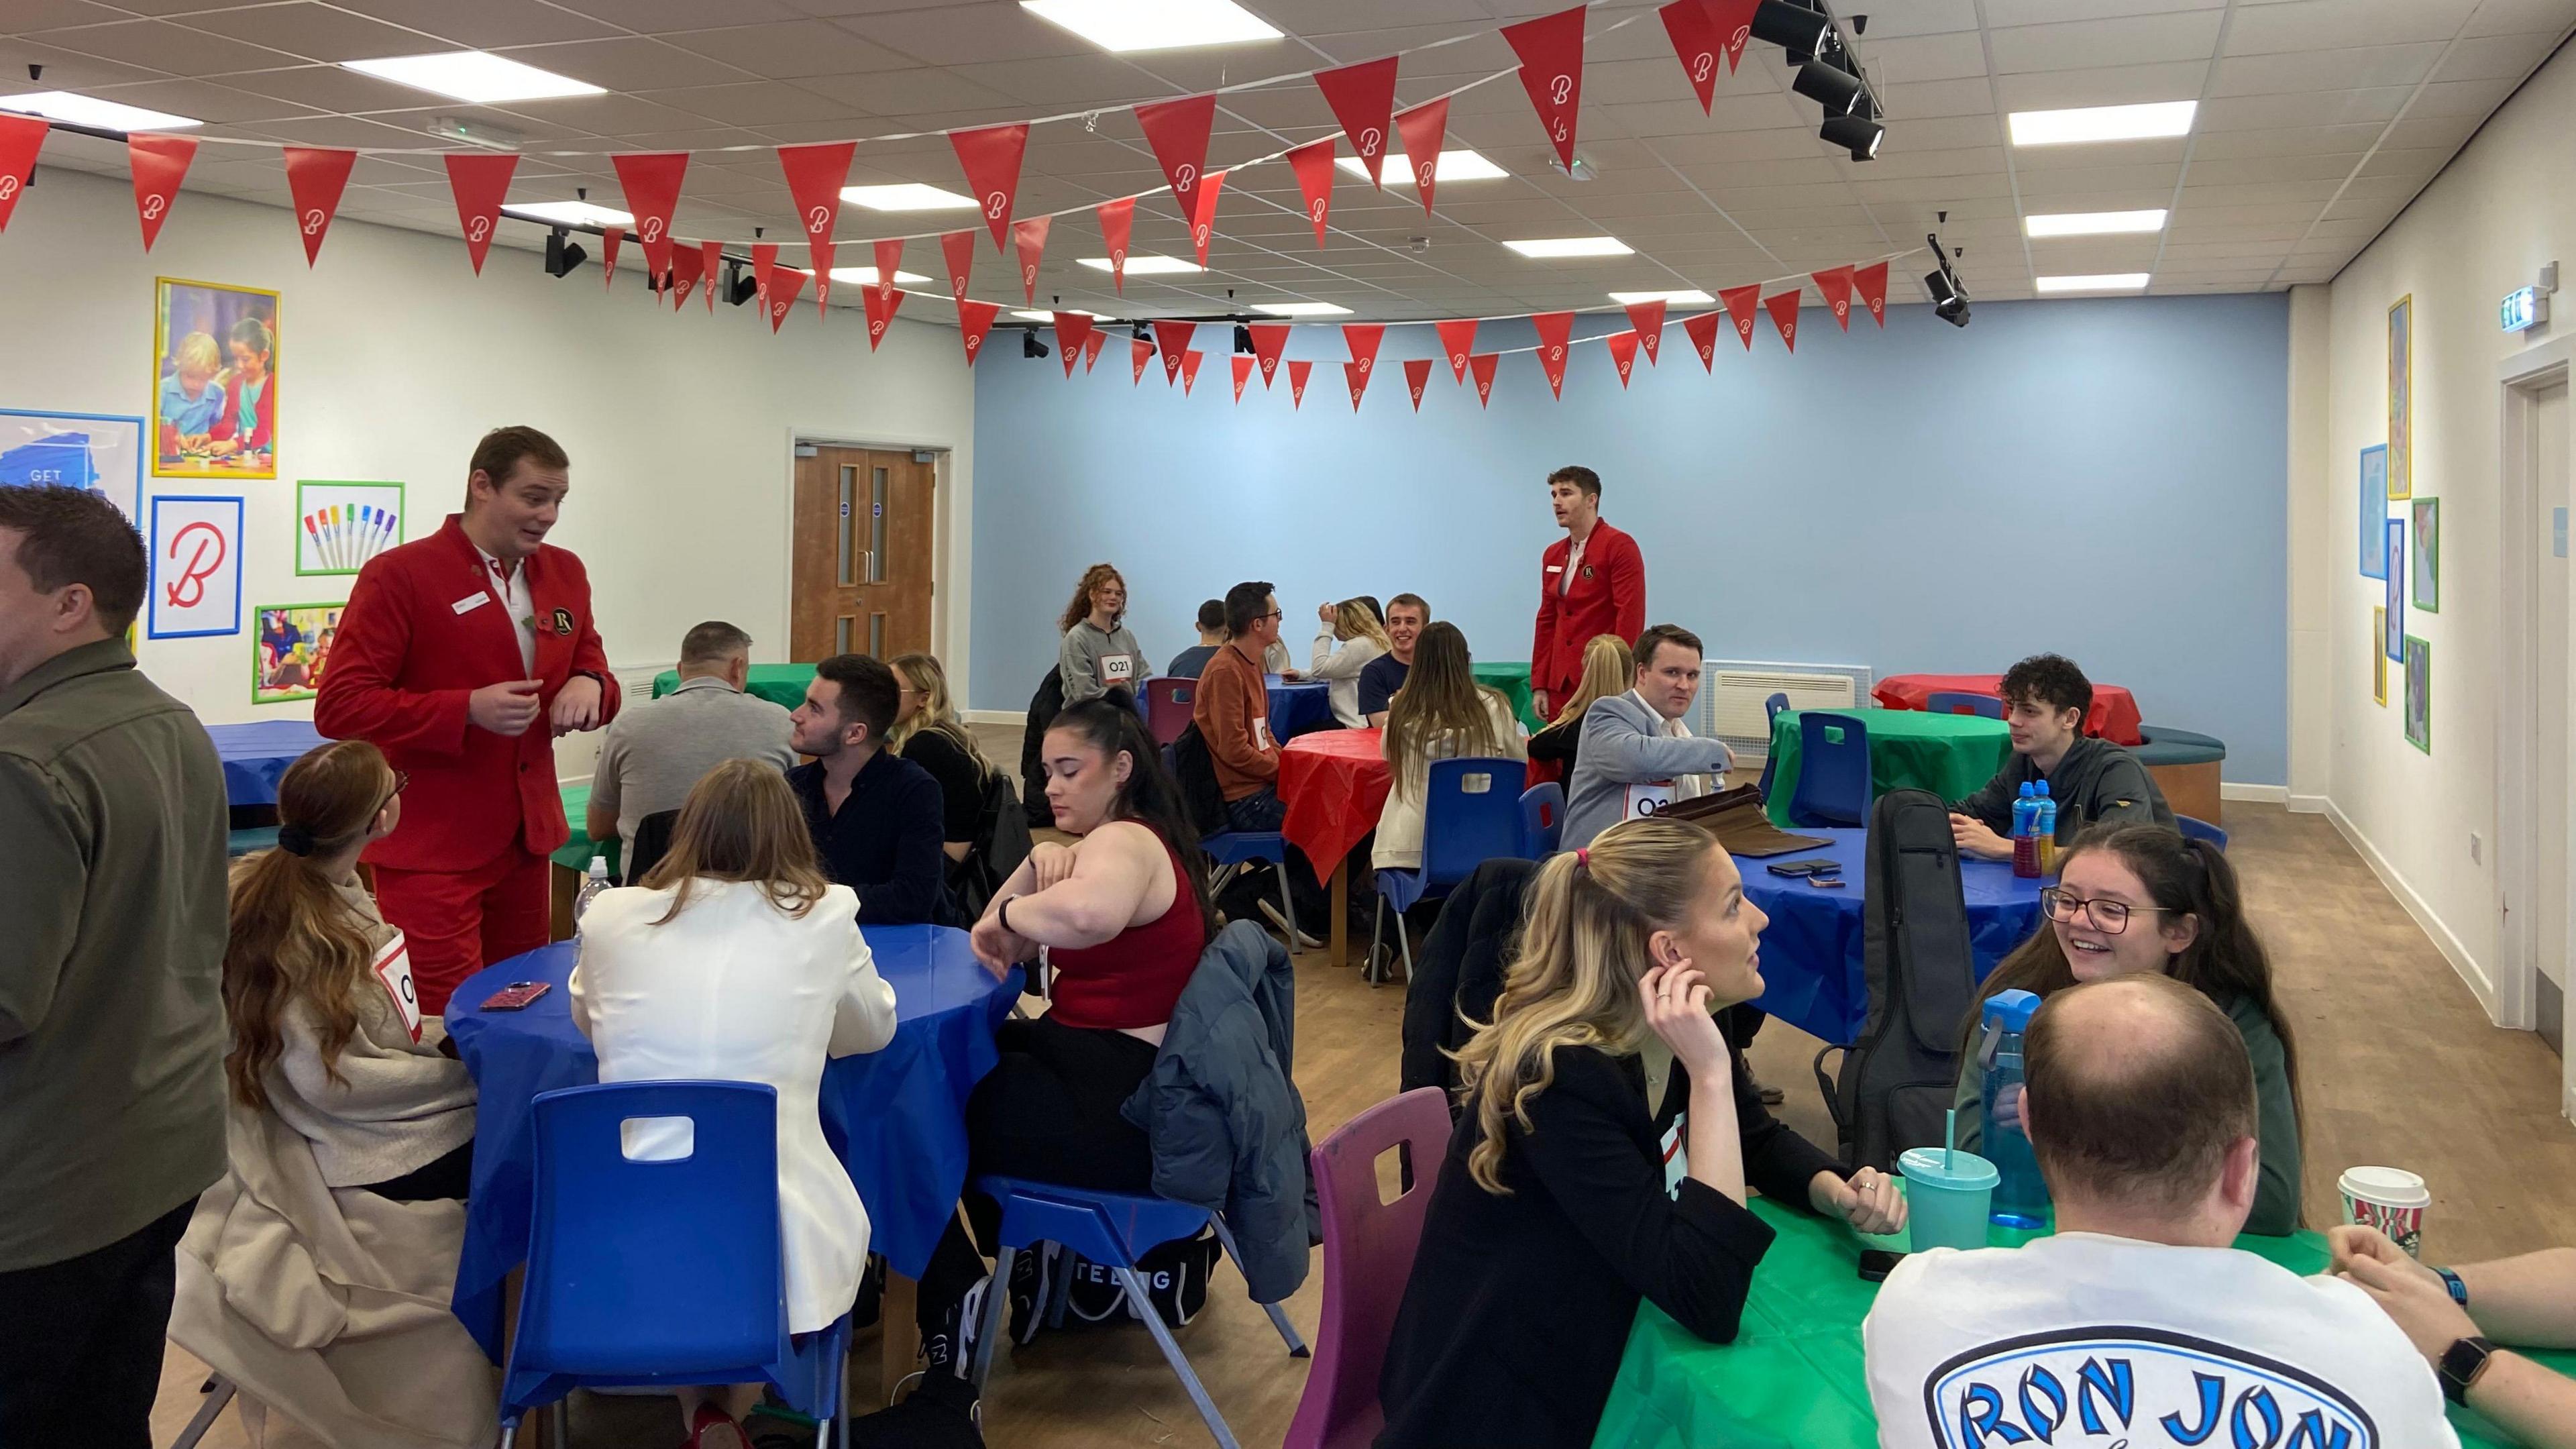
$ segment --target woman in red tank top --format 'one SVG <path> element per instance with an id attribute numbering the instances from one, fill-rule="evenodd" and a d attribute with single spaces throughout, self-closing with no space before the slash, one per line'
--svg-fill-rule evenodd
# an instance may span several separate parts
<path id="1" fill-rule="evenodd" d="M 1006 1022 L 996 1035 L 1001 1058 L 967 1101 L 970 1177 L 997 1174 L 1110 1191 L 1151 1193 L 1152 1159 L 1145 1133 L 1124 1120 L 1119 1109 L 1150 1071 L 1173 1010 L 1216 927 L 1205 862 L 1173 781 L 1123 689 L 1064 709 L 1043 736 L 1042 757 L 1056 827 L 1079 838 L 1071 845 L 1041 844 L 1002 887 L 972 930 L 975 954 L 998 975 L 1046 950 L 1054 975 L 1049 1011 L 1034 1020 Z M 971 1193 L 966 1198 L 973 1239 L 953 1218 L 920 1282 L 920 1328 L 932 1373 L 964 1372 L 962 1305 L 987 1268 L 974 1240 L 992 1241 L 997 1224 L 992 1202 Z M 1041 1285 L 1013 1283 L 1014 1296 L 1033 1296 Z M 1017 1260 L 1042 1272 L 1037 1254 Z"/>

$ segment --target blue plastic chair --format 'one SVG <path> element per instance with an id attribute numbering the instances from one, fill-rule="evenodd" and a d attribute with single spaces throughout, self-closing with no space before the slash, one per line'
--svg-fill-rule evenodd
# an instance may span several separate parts
<path id="1" fill-rule="evenodd" d="M 1770 743 L 1774 736 L 1773 727 L 1779 714 L 1790 706 L 1785 692 L 1774 692 L 1765 701 L 1766 721 L 1764 734 L 1765 748 L 1765 762 L 1757 784 L 1757 795 L 1767 802 L 1774 775 L 1774 760 Z"/>
<path id="2" fill-rule="evenodd" d="M 1391 904 L 1397 914 L 1397 936 L 1408 981 L 1412 973 L 1409 940 L 1401 914 L 1423 898 L 1446 893 L 1489 858 L 1527 858 L 1521 798 L 1526 763 L 1505 758 L 1473 757 L 1430 761 L 1426 774 L 1424 839 L 1421 865 L 1413 870 L 1382 870 L 1375 873 L 1377 897 L 1367 969 L 1373 985 L 1384 980 L 1377 961 L 1386 908 Z"/>
<path id="3" fill-rule="evenodd" d="M 1799 717 L 1802 761 L 1789 812 L 1792 825 L 1811 827 L 1865 827 L 1872 798 L 1872 783 L 1866 726 L 1853 715 L 1824 711 L 1802 711 Z"/>
<path id="4" fill-rule="evenodd" d="M 2226 831 L 2217 826 L 2193 817 L 2176 814 L 2176 824 L 2181 834 L 2187 839 L 2208 841 L 2215 844 L 2223 853 L 2227 848 L 2229 838 Z"/>
<path id="5" fill-rule="evenodd" d="M 1293 899 L 1290 893 L 1286 860 L 1287 845 L 1283 833 L 1229 830 L 1201 835 L 1199 844 L 1218 873 L 1210 883 L 1211 898 L 1224 888 L 1233 868 L 1249 861 L 1265 861 L 1274 865 L 1285 923 L 1291 938 L 1287 944 L 1292 953 L 1304 948 L 1297 925 Z M 1166 772 L 1177 781 L 1179 777 L 1175 747 L 1164 744 L 1160 752 Z"/>
<path id="6" fill-rule="evenodd" d="M 527 1409 L 552 1403 L 561 1431 L 564 1395 L 577 1386 L 678 1386 L 768 1382 L 795 1410 L 836 1427 L 817 1444 L 847 1445 L 845 1367 L 850 1331 L 847 1315 L 797 1344 L 788 1332 L 777 1183 L 776 1091 L 763 1083 L 656 1081 L 585 1086 L 540 1093 L 533 1102 L 534 1174 L 529 1253 L 500 1400 L 505 1449 Z M 690 1155 L 675 1161 L 634 1161 L 625 1156 L 621 1124 L 635 1118 L 681 1118 L 691 1123 Z"/>
<path id="7" fill-rule="evenodd" d="M 1543 860 L 1559 849 L 1565 804 L 1562 785 L 1551 781 L 1532 786 L 1521 794 L 1522 837 L 1521 856 L 1533 860 Z"/>
<path id="8" fill-rule="evenodd" d="M 1226 1254 L 1241 1268 L 1239 1249 L 1222 1218 L 1198 1207 L 1168 1199 L 1054 1185 L 1001 1176 L 975 1178 L 971 1189 L 994 1199 L 1001 1207 L 1000 1241 L 970 1364 L 970 1375 L 981 1398 L 1002 1328 L 1002 1312 L 1016 1254 L 1042 1242 L 1053 1242 L 1111 1271 L 1121 1284 L 1128 1304 L 1147 1326 L 1217 1442 L 1226 1449 L 1239 1449 L 1237 1440 L 1151 1302 L 1136 1264 L 1143 1254 L 1161 1244 L 1187 1238 L 1212 1225 Z M 1264 1306 L 1292 1357 L 1308 1357 L 1309 1351 L 1277 1303 Z M 1049 1323 L 1060 1323 L 1072 1274 L 1057 1274 L 1054 1294 L 1046 1308 Z"/>
<path id="9" fill-rule="evenodd" d="M 1969 714 L 2000 721 L 2006 717 L 2002 700 L 1993 696 L 1961 692 L 1935 692 L 1928 695 L 1926 707 L 1928 712 L 1940 714 Z"/>

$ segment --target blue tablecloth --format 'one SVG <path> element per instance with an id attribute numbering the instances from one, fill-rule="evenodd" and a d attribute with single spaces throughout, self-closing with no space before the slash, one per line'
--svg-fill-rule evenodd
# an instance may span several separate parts
<path id="1" fill-rule="evenodd" d="M 1849 1045 L 1861 1035 L 1869 1004 L 1864 962 L 1865 829 L 1819 828 L 1799 832 L 1832 839 L 1828 847 L 1764 859 L 1736 858 L 1748 898 L 1771 918 L 1760 942 L 1761 971 L 1767 990 L 1751 1004 L 1832 1044 Z M 2037 892 L 2043 881 L 2014 877 L 2009 863 L 1961 858 L 1962 882 L 1979 980 L 2042 924 Z M 1821 858 L 1839 861 L 1846 887 L 1830 890 L 1771 874 L 1766 865 Z"/>
<path id="2" fill-rule="evenodd" d="M 229 804 L 233 807 L 275 805 L 277 783 L 287 768 L 300 756 L 326 743 L 309 720 L 276 719 L 237 724 L 206 726 L 221 761 Z"/>
<path id="3" fill-rule="evenodd" d="M 998 1061 L 993 1032 L 1017 999 L 1019 974 L 998 983 L 972 956 L 964 931 L 931 926 L 865 928 L 877 968 L 896 992 L 898 1024 L 894 1039 L 880 1052 L 832 1060 L 826 1067 L 821 1101 L 825 1134 L 849 1171 L 872 1220 L 872 1245 L 896 1271 L 918 1279 L 956 1205 L 968 1165 L 963 1111 L 970 1090 Z M 454 1313 L 497 1364 L 503 1350 L 504 1280 L 526 1257 L 533 1176 L 532 1101 L 538 1093 L 596 1082 L 596 1054 L 571 1021 L 567 981 L 575 961 L 574 943 L 564 941 L 488 967 L 457 988 L 445 1023 L 480 1090 L 472 1193 L 453 1300 Z M 525 1011 L 484 1014 L 475 1006 L 509 982 L 542 980 L 555 987 Z"/>
<path id="4" fill-rule="evenodd" d="M 1328 684 L 1323 682 L 1287 682 L 1277 675 L 1267 675 L 1266 680 L 1270 710 L 1270 727 L 1273 741 L 1282 743 L 1313 730 L 1339 727 L 1331 709 Z"/>

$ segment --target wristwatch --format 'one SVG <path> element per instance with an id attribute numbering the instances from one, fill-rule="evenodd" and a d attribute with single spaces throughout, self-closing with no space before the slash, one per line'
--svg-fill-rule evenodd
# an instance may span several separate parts
<path id="1" fill-rule="evenodd" d="M 2445 1396 L 2454 1404 L 2465 1404 L 2467 1393 L 2489 1365 L 2496 1348 L 2487 1338 L 2472 1336 L 2458 1339 L 2443 1352 L 2438 1365 L 2438 1374 Z"/>
<path id="2" fill-rule="evenodd" d="M 2451 1297 L 2456 1304 L 2465 1308 L 2469 1301 L 2468 1291 L 2464 1281 L 2458 1273 L 2445 1267 L 2436 1266 L 2432 1269 L 2443 1281 Z"/>

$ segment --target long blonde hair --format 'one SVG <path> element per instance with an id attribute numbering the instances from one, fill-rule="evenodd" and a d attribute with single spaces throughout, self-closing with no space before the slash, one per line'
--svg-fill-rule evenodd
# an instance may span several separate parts
<path id="1" fill-rule="evenodd" d="M 1377 615 L 1363 598 L 1351 598 L 1340 602 L 1336 607 L 1335 632 L 1343 641 L 1364 638 L 1374 642 L 1382 652 L 1392 652 L 1392 643 Z"/>
<path id="2" fill-rule="evenodd" d="M 831 885 L 820 869 L 804 813 L 779 768 L 767 761 L 733 758 L 711 769 L 691 790 L 676 821 L 667 852 L 639 883 L 649 889 L 673 889 L 672 905 L 653 925 L 667 924 L 685 909 L 697 880 L 758 883 L 773 906 L 791 918 L 801 918 Z"/>
<path id="3" fill-rule="evenodd" d="M 318 1052 L 329 1080 L 346 1085 L 335 1064 L 357 1030 L 354 992 L 370 968 L 373 940 L 317 864 L 340 855 L 362 838 L 395 792 L 397 777 L 377 747 L 362 740 L 323 744 L 295 761 L 279 780 L 277 805 L 282 845 L 244 858 L 231 873 L 229 924 L 220 985 L 233 1040 L 224 1063 L 228 1086 L 238 1103 L 257 1110 L 269 1104 L 263 1074 L 283 1053 L 282 1016 L 300 1002 L 319 1024 Z"/>
<path id="4" fill-rule="evenodd" d="M 888 734 L 888 745 L 900 754 L 911 737 L 926 731 L 940 734 L 974 761 L 979 777 L 990 775 L 994 769 L 956 713 L 941 662 L 926 652 L 901 653 L 888 661 L 902 684 L 923 695 L 920 708 L 908 721 L 898 722 Z"/>
<path id="5" fill-rule="evenodd" d="M 1447 734 L 1456 740 L 1458 757 L 1490 756 L 1502 753 L 1504 741 L 1497 736 L 1496 714 L 1508 711 L 1508 703 L 1498 692 L 1476 684 L 1466 640 L 1454 624 L 1435 622 L 1422 628 L 1403 688 L 1390 703 L 1381 752 L 1394 768 L 1398 787 L 1408 798 L 1420 794 L 1432 742 Z"/>
<path id="6" fill-rule="evenodd" d="M 1676 928 L 1704 887 L 1708 854 L 1716 839 L 1696 823 L 1653 817 L 1614 824 L 1581 852 L 1566 851 L 1549 858 L 1529 887 L 1521 930 L 1493 1015 L 1453 1056 L 1460 1066 L 1461 1100 L 1478 1114 L 1479 1140 L 1469 1156 L 1470 1177 L 1489 1194 L 1510 1195 L 1500 1176 L 1509 1122 L 1530 1132 L 1529 1100 L 1553 1084 L 1555 1051 L 1561 1047 L 1590 1047 L 1614 1054 L 1634 1052 L 1648 1034 L 1636 987 L 1650 959 L 1649 939 L 1655 931 Z"/>
<path id="7" fill-rule="evenodd" d="M 1634 686 L 1634 665 L 1632 652 L 1627 642 L 1614 635 L 1596 635 L 1586 643 L 1582 657 L 1582 670 L 1576 689 L 1550 722 L 1551 727 L 1582 716 L 1598 699 L 1625 693 Z"/>
<path id="8" fill-rule="evenodd" d="M 1103 562 L 1090 566 L 1082 575 L 1072 598 L 1059 620 L 1059 634 L 1069 632 L 1075 625 L 1088 617 L 1094 608 L 1094 592 L 1104 584 L 1115 580 L 1123 589 L 1125 585 L 1123 575 L 1111 564 Z M 1113 628 L 1120 621 L 1113 618 Z"/>

